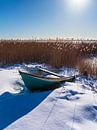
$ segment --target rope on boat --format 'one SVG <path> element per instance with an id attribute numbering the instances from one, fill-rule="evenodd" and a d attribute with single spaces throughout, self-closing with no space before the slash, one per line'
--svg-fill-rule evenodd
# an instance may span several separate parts
<path id="1" fill-rule="evenodd" d="M 41 128 L 41 130 L 43 130 L 44 127 L 52 113 L 56 105 L 56 103 L 57 103 L 59 98 L 57 98 L 56 99 L 48 115 Z M 59 97 L 60 97 L 64 88 L 64 86 L 63 86 L 59 94 Z"/>

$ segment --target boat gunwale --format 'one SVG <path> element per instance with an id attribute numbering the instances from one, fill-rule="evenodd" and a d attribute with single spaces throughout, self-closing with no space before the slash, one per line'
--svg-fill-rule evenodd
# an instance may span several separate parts
<path id="1" fill-rule="evenodd" d="M 52 78 L 46 77 L 42 77 L 38 75 L 33 74 L 29 72 L 26 72 L 19 70 L 20 75 L 22 73 L 30 76 L 34 78 L 36 78 L 40 80 L 48 81 L 55 82 L 62 82 L 67 80 L 71 80 L 71 79 L 75 78 L 75 76 L 65 77 Z"/>

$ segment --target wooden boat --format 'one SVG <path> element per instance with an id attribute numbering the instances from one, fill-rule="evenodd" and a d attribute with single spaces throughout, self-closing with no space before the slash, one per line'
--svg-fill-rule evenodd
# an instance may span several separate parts
<path id="1" fill-rule="evenodd" d="M 76 76 L 66 77 L 60 76 L 59 74 L 49 71 L 45 69 L 36 67 L 34 70 L 35 71 L 30 71 L 29 68 L 24 69 L 20 70 L 22 69 L 19 69 L 19 72 L 24 82 L 26 87 L 31 90 L 43 90 L 52 88 L 54 86 L 63 82 L 69 81 L 70 82 L 74 81 L 75 77 Z M 50 74 L 55 76 L 57 76 L 53 78 L 49 77 L 45 77 L 44 74 Z"/>

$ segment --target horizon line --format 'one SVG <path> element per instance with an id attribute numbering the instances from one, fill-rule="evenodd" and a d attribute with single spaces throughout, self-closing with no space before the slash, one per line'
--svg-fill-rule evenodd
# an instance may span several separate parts
<path id="1" fill-rule="evenodd" d="M 94 42 L 97 41 L 97 39 L 92 38 L 94 39 L 85 38 L 87 39 L 83 38 L 28 38 L 30 39 L 24 38 L 2 38 L 1 37 L 0 42 L 3 41 L 24 41 L 24 42 L 28 41 L 41 42 L 54 42 L 59 41 L 57 42 L 71 41 L 78 42 L 76 41 L 80 42 L 84 41 L 88 42 L 89 41 L 93 42 L 94 40 Z"/>

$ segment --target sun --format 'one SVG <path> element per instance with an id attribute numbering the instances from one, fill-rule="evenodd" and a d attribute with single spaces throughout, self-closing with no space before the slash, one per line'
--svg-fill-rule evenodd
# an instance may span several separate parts
<path id="1" fill-rule="evenodd" d="M 71 11 L 75 11 L 76 13 L 80 13 L 86 10 L 88 7 L 91 1 L 92 0 L 67 0 L 67 3 L 68 5 L 71 10 Z"/>

